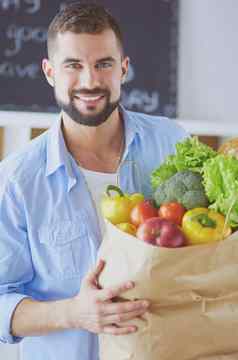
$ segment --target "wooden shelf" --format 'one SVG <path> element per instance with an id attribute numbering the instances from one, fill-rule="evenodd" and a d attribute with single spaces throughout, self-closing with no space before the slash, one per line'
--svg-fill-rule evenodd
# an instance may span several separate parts
<path id="1" fill-rule="evenodd" d="M 31 139 L 33 139 L 40 135 L 48 129 L 43 128 L 45 129 L 41 128 L 32 128 L 31 131 Z"/>

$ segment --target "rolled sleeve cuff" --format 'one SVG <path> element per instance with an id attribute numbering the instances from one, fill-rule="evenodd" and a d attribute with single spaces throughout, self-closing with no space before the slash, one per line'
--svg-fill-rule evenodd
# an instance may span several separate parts
<path id="1" fill-rule="evenodd" d="M 30 297 L 25 295 L 14 293 L 8 293 L 10 294 L 5 294 L 0 296 L 0 312 L 1 316 L 0 323 L 0 342 L 5 343 L 13 344 L 18 343 L 23 339 L 22 337 L 18 337 L 12 336 L 11 331 L 11 322 L 13 314 L 18 304 L 25 298 L 29 298 Z"/>

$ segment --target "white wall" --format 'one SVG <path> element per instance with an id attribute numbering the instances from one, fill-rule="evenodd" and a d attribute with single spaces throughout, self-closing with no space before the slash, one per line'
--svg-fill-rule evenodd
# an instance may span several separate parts
<path id="1" fill-rule="evenodd" d="M 213 128 L 219 127 L 220 131 L 224 131 L 228 130 L 231 134 L 238 135 L 238 93 L 237 89 L 238 79 L 238 0 L 181 0 L 180 13 L 179 79 L 178 90 L 178 107 L 179 117 L 183 119 L 184 126 L 189 128 L 191 119 L 200 121 L 195 123 L 196 129 L 208 127 L 209 120 Z M 0 348 L 0 360 L 17 360 L 16 347 L 2 345 Z M 12 150 L 12 143 L 14 134 L 14 130 L 9 129 L 7 142 L 8 144 L 8 149 L 7 153 Z M 20 140 L 17 136 L 18 143 L 27 141 L 27 129 L 24 136 L 23 133 Z M 19 132 L 15 130 L 17 135 Z M 232 122 L 237 123 L 233 125 Z"/>
<path id="2" fill-rule="evenodd" d="M 204 122 L 201 126 L 209 120 L 216 124 L 226 124 L 228 127 L 227 121 L 236 122 L 235 133 L 238 136 L 238 92 L 237 88 L 238 84 L 238 0 L 180 0 L 180 46 L 179 50 L 180 54 L 179 71 L 178 100 L 179 117 L 186 119 L 198 119 Z"/>

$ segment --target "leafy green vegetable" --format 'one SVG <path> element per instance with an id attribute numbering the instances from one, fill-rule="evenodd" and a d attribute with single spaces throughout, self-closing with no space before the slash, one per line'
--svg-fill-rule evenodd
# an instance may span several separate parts
<path id="1" fill-rule="evenodd" d="M 202 174 L 202 169 L 205 161 L 216 156 L 217 154 L 212 148 L 198 140 L 198 137 L 194 136 L 186 139 L 182 142 L 176 144 L 176 154 L 174 160 L 174 164 L 178 171 L 187 170 L 191 170 Z"/>
<path id="2" fill-rule="evenodd" d="M 155 169 L 151 174 L 151 181 L 152 189 L 156 190 L 159 185 L 160 185 L 172 176 L 178 171 L 173 163 L 173 161 L 174 155 L 169 155 L 171 156 L 168 156 L 166 163 L 162 164 L 159 168 Z"/>
<path id="3" fill-rule="evenodd" d="M 161 204 L 176 201 L 180 203 L 187 209 L 191 209 L 197 207 L 208 207 L 208 200 L 205 194 L 204 187 L 202 183 L 202 176 L 198 173 L 187 170 L 178 172 L 163 183 L 158 187 L 153 196 L 156 205 L 158 208 Z"/>
<path id="4" fill-rule="evenodd" d="M 228 224 L 234 227 L 238 226 L 238 161 L 235 157 L 221 155 L 217 155 L 215 158 L 211 159 L 204 164 L 203 179 L 205 190 L 210 202 L 212 203 L 211 208 L 222 213 L 226 216 L 228 216 Z"/>
<path id="5" fill-rule="evenodd" d="M 188 138 L 181 142 L 176 144 L 176 151 L 175 155 L 168 156 L 165 162 L 151 173 L 151 185 L 153 190 L 156 190 L 158 186 L 162 184 L 177 172 L 185 170 L 190 170 L 194 172 L 202 173 L 204 164 L 207 160 L 216 156 L 217 154 L 212 148 L 205 144 L 199 141 L 195 135 L 194 137 Z"/>

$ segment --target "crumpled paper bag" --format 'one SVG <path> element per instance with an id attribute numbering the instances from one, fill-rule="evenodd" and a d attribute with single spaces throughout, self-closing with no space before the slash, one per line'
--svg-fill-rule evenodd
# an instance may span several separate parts
<path id="1" fill-rule="evenodd" d="M 173 249 L 155 247 L 121 231 L 117 227 L 106 221 L 106 232 L 97 257 L 106 260 L 106 265 L 99 279 L 100 285 L 104 287 L 113 286 L 128 280 L 135 282 L 135 288 L 124 293 L 121 300 L 149 299 L 151 303 L 149 312 L 141 318 L 129 322 L 138 326 L 138 331 L 132 334 L 119 336 L 105 334 L 99 335 L 100 353 L 100 360 L 238 360 L 238 231 L 223 241 L 213 244 L 199 245 Z"/>

